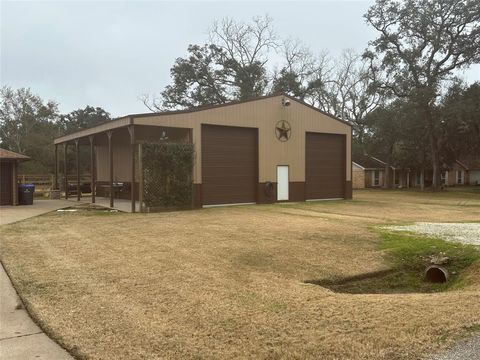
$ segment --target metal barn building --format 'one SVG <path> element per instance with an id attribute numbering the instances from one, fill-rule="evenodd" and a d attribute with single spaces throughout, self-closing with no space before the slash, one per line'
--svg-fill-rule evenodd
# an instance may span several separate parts
<path id="1" fill-rule="evenodd" d="M 58 147 L 62 144 L 66 155 L 67 146 L 74 145 L 78 151 L 79 146 L 88 145 L 91 150 L 91 174 L 93 187 L 92 200 L 95 201 L 95 194 L 107 189 L 112 207 L 115 199 L 114 183 L 121 182 L 128 185 L 128 196 L 132 202 L 132 211 L 135 211 L 135 202 L 141 195 L 141 184 L 139 192 L 138 144 L 159 141 L 193 143 L 195 152 L 195 163 L 193 171 L 194 207 L 211 205 L 253 203 L 270 203 L 280 201 L 296 201 L 351 198 L 352 194 L 351 143 L 353 130 L 349 124 L 287 95 L 274 95 L 256 98 L 250 100 L 188 110 L 128 115 L 89 129 L 82 130 L 56 139 L 55 143 L 57 160 Z"/>

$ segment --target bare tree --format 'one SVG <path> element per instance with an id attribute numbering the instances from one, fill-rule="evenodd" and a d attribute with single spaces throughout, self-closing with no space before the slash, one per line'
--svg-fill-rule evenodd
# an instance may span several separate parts
<path id="1" fill-rule="evenodd" d="M 363 143 L 363 136 L 366 127 L 364 121 L 367 114 L 375 110 L 382 100 L 381 94 L 375 91 L 373 82 L 369 72 L 369 68 L 368 63 L 352 50 L 346 50 L 336 59 L 331 58 L 326 55 L 321 58 L 322 61 L 318 63 L 317 72 L 313 74 L 313 80 L 309 83 L 308 96 L 307 94 L 308 102 L 324 111 L 341 118 L 352 123 L 354 127 L 354 134 L 359 142 Z"/>
<path id="2" fill-rule="evenodd" d="M 308 47 L 298 40 L 287 39 L 283 44 L 281 48 L 283 63 L 280 70 L 275 70 L 273 76 L 272 92 L 283 92 L 288 93 L 312 105 L 316 105 L 315 94 L 320 94 L 325 88 L 325 84 L 329 81 L 329 77 L 332 69 L 328 53 L 324 51 L 317 56 Z"/>
<path id="3" fill-rule="evenodd" d="M 369 67 L 367 62 L 363 60 L 361 56 L 352 50 L 345 50 L 337 63 L 339 64 L 336 73 L 335 81 L 333 82 L 332 91 L 338 100 L 336 101 L 337 108 L 333 109 L 335 114 L 343 119 L 351 122 L 354 127 L 355 135 L 359 143 L 363 143 L 363 137 L 365 130 L 365 116 L 377 108 L 383 99 L 380 93 L 376 91 L 371 77 L 369 71 Z"/>
<path id="4" fill-rule="evenodd" d="M 209 32 L 209 43 L 204 45 L 188 45 L 188 55 L 184 58 L 177 58 L 171 70 L 172 83 L 163 90 L 159 97 L 146 94 L 139 98 L 150 111 L 160 111 L 170 109 L 182 109 L 211 104 L 219 104 L 234 100 L 241 100 L 261 95 L 266 92 L 268 83 L 267 64 L 270 52 L 277 48 L 277 40 L 270 17 L 255 17 L 250 23 L 238 22 L 229 18 L 214 22 Z"/>
<path id="5" fill-rule="evenodd" d="M 225 82 L 229 85 L 234 97 L 240 99 L 244 99 L 263 94 L 268 82 L 266 75 L 266 65 L 268 61 L 268 55 L 271 50 L 275 50 L 278 46 L 276 33 L 273 28 L 273 21 L 268 15 L 261 17 L 254 17 L 250 23 L 240 22 L 236 21 L 231 18 L 225 18 L 220 21 L 215 21 L 209 33 L 210 42 L 220 48 L 222 56 L 221 63 L 225 64 L 229 69 L 229 76 Z"/>

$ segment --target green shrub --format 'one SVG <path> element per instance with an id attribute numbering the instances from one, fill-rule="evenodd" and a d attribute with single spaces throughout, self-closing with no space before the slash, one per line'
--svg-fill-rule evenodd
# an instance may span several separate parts
<path id="1" fill-rule="evenodd" d="M 156 210 L 190 207 L 192 205 L 193 185 L 192 178 L 194 155 L 193 144 L 166 143 L 164 144 L 144 144 L 142 159 L 143 164 L 144 194 L 143 193 L 144 202 L 149 211 Z"/>

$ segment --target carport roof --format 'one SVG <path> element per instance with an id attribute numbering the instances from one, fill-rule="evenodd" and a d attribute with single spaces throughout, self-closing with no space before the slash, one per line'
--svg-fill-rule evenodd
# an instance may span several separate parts
<path id="1" fill-rule="evenodd" d="M 18 161 L 27 160 L 31 159 L 29 157 L 15 152 L 0 148 L 0 159 L 7 160 L 16 160 Z"/>

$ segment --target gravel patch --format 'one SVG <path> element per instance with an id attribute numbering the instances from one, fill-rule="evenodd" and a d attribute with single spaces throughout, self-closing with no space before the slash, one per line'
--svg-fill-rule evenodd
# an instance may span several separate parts
<path id="1" fill-rule="evenodd" d="M 395 231 L 408 231 L 439 238 L 444 240 L 466 244 L 480 245 L 480 223 L 440 223 L 418 222 L 412 225 L 400 226 L 391 226 L 381 227 L 384 229 Z"/>
<path id="2" fill-rule="evenodd" d="M 459 360 L 476 359 L 480 359 L 480 334 L 468 340 L 460 343 L 455 346 L 446 352 L 442 354 L 438 354 L 432 357 L 431 360 Z"/>

